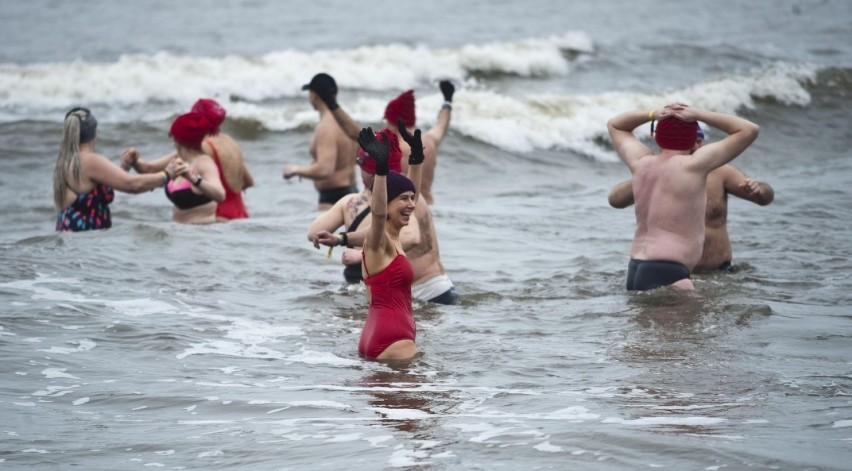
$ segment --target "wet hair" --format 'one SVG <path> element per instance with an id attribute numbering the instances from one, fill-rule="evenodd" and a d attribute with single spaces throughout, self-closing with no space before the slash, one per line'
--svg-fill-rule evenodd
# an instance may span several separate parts
<path id="1" fill-rule="evenodd" d="M 80 181 L 81 177 L 80 158 L 80 145 L 93 141 L 96 137 L 97 121 L 88 108 L 77 107 L 72 109 L 66 114 L 63 127 L 62 141 L 53 174 L 54 202 L 58 210 L 62 208 L 68 186 L 68 171 L 70 170 L 71 176 L 75 183 Z"/>

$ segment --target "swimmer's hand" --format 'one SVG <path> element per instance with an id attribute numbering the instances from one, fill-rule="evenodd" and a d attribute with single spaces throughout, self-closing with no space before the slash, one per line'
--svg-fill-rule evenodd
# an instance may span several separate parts
<path id="1" fill-rule="evenodd" d="M 413 135 L 408 131 L 402 119 L 398 119 L 397 124 L 399 132 L 404 141 L 410 146 L 411 151 L 408 161 L 409 165 L 415 165 L 422 164 L 425 159 L 421 136 L 421 130 L 416 128 Z"/>
<path id="2" fill-rule="evenodd" d="M 762 189 L 759 182 L 755 180 L 747 177 L 744 181 L 739 184 L 740 190 L 744 192 L 748 197 L 760 195 Z"/>
<path id="3" fill-rule="evenodd" d="M 445 101 L 448 102 L 452 102 L 452 100 L 455 89 L 454 85 L 448 80 L 442 80 L 439 84 L 440 89 Z"/>
<path id="4" fill-rule="evenodd" d="M 376 162 L 376 175 L 385 176 L 389 173 L 389 143 L 386 136 L 382 135 L 381 143 L 376 137 L 371 127 L 362 128 L 359 134 L 358 141 L 360 147 L 372 157 Z"/>
<path id="5" fill-rule="evenodd" d="M 168 175 L 169 179 L 172 180 L 178 176 L 182 176 L 185 178 L 189 179 L 189 165 L 182 159 L 178 157 L 174 157 L 168 164 L 165 170 Z"/>
<path id="6" fill-rule="evenodd" d="M 294 176 L 298 175 L 297 170 L 297 166 L 290 164 L 286 164 L 283 169 L 283 179 L 288 180 Z"/>
<path id="7" fill-rule="evenodd" d="M 342 264 L 347 265 L 354 265 L 360 263 L 362 259 L 362 251 L 359 249 L 345 248 L 341 256 L 341 260 Z"/>
<path id="8" fill-rule="evenodd" d="M 132 147 L 130 147 L 123 150 L 121 156 L 121 162 L 120 166 L 123 170 L 128 171 L 132 168 L 135 168 L 138 160 L 138 150 Z"/>
<path id="9" fill-rule="evenodd" d="M 335 110 L 340 107 L 336 101 L 336 93 L 329 83 L 322 83 L 314 86 L 312 89 L 320 98 L 326 105 L 331 112 Z"/>
<path id="10" fill-rule="evenodd" d="M 310 239 L 316 249 L 319 249 L 321 244 L 329 247 L 333 247 L 339 245 L 341 238 L 336 235 L 329 232 L 325 230 L 321 230 L 311 234 Z"/>

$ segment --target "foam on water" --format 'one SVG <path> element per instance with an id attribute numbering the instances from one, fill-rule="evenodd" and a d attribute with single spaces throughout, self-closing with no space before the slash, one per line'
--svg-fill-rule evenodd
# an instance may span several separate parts
<path id="1" fill-rule="evenodd" d="M 806 106 L 811 98 L 805 86 L 813 82 L 820 67 L 813 64 L 774 62 L 739 73 L 708 77 L 703 81 L 666 89 L 646 91 L 609 91 L 591 95 L 530 92 L 527 96 L 510 95 L 487 85 L 475 75 L 487 72 L 533 78 L 570 75 L 571 61 L 560 52 L 568 49 L 588 54 L 596 53 L 587 35 L 571 31 L 561 36 L 446 49 L 412 48 L 401 44 L 365 47 L 352 50 L 280 51 L 257 57 L 194 58 L 162 53 L 151 56 L 125 56 L 112 65 L 81 62 L 0 66 L 0 91 L 15 85 L 16 94 L 0 92 L 0 120 L 43 119 L 52 121 L 68 107 L 81 102 L 105 111 L 97 113 L 102 122 L 155 122 L 161 125 L 201 96 L 216 96 L 225 104 L 230 118 L 258 123 L 268 130 L 285 131 L 313 125 L 318 117 L 304 98 L 301 88 L 313 71 L 326 70 L 337 78 L 345 110 L 362 123 L 380 122 L 387 101 L 402 89 L 415 88 L 420 123 L 431 123 L 444 101 L 434 82 L 447 77 L 458 84 L 454 102 L 453 130 L 506 151 L 523 153 L 546 149 L 571 151 L 605 161 L 615 161 L 614 153 L 597 145 L 596 139 L 602 137 L 602 124 L 618 112 L 631 109 L 650 109 L 676 100 L 727 114 L 755 107 L 754 99 L 770 99 L 789 105 Z M 80 85 L 84 76 L 104 81 L 95 87 Z M 148 107 L 150 115 L 140 115 L 136 105 L 154 103 L 165 105 Z M 228 103 L 230 96 L 241 96 L 239 101 Z M 639 130 L 647 136 L 649 127 L 643 125 Z"/>

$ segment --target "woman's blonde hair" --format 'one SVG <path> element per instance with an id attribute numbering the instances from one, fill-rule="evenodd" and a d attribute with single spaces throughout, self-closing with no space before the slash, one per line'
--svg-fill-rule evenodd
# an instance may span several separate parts
<path id="1" fill-rule="evenodd" d="M 62 141 L 53 174 L 53 184 L 54 202 L 58 210 L 62 209 L 68 185 L 68 174 L 69 170 L 74 183 L 79 183 L 81 177 L 80 154 L 80 144 L 88 142 L 95 138 L 97 122 L 88 109 L 84 108 L 75 108 L 67 113 L 64 121 Z"/>

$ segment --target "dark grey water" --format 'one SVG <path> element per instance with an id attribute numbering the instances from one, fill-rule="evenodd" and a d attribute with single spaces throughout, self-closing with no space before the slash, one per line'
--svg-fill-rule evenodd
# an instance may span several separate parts
<path id="1" fill-rule="evenodd" d="M 452 11 L 448 1 L 413 7 L 376 26 L 376 17 L 400 7 L 390 2 L 288 6 L 270 2 L 97 3 L 88 12 L 65 1 L 0 4 L 0 20 L 13 39 L 0 45 L 0 243 L 0 467 L 7 469 L 311 469 L 334 466 L 361 469 L 848 469 L 852 436 L 850 321 L 852 177 L 848 112 L 852 87 L 847 2 L 724 2 L 699 8 L 672 3 L 611 1 L 574 5 L 471 2 Z M 432 207 L 445 267 L 463 296 L 459 307 L 415 306 L 422 359 L 403 369 L 360 360 L 357 341 L 366 310 L 362 289 L 343 285 L 337 253 L 331 262 L 304 240 L 316 196 L 308 182 L 285 183 L 279 175 L 284 161 L 305 161 L 314 114 L 298 87 L 317 70 L 332 70 L 343 88 L 340 103 L 366 124 L 374 124 L 387 99 L 409 86 L 417 90 L 419 121 L 428 128 L 441 104 L 434 80 L 449 76 L 459 83 L 451 133 L 443 145 Z M 606 118 L 625 109 L 642 108 L 674 99 L 745 116 L 761 125 L 761 137 L 734 164 L 775 187 L 776 201 L 767 208 L 732 200 L 729 221 L 737 270 L 733 275 L 698 275 L 695 294 L 628 294 L 622 289 L 634 217 L 606 205 L 607 190 L 628 175 L 603 140 Z M 229 109 L 226 130 L 239 138 L 257 181 L 246 197 L 252 219 L 202 228 L 171 224 L 169 204 L 161 193 L 116 196 L 113 230 L 87 234 L 54 234 L 50 181 L 64 110 L 69 104 L 90 101 L 101 122 L 98 149 L 109 157 L 134 144 L 148 157 L 168 151 L 167 122 L 199 96 L 217 96 Z"/>

